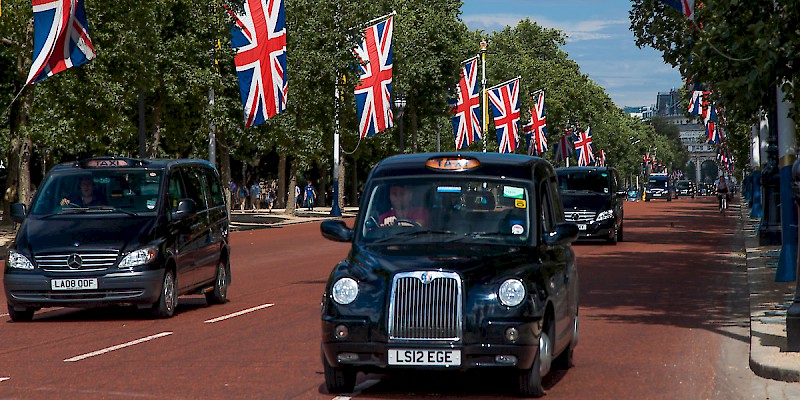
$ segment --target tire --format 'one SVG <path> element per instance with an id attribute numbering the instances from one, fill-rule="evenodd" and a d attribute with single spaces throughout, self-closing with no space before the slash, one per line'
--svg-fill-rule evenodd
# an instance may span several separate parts
<path id="1" fill-rule="evenodd" d="M 205 296 L 208 304 L 223 304 L 228 301 L 227 294 L 230 281 L 229 269 L 224 261 L 221 260 L 218 264 L 217 269 L 217 273 L 215 278 L 213 290 L 205 293 Z"/>
<path id="2" fill-rule="evenodd" d="M 671 202 L 672 200 L 671 196 L 670 198 L 669 196 L 667 199 L 667 202 Z"/>
<path id="3" fill-rule="evenodd" d="M 356 379 L 357 371 L 353 369 L 344 367 L 336 367 L 330 366 L 323 352 L 321 356 L 323 364 L 326 388 L 328 392 L 332 394 L 351 393 L 354 391 Z"/>
<path id="4" fill-rule="evenodd" d="M 607 239 L 606 239 L 608 244 L 612 245 L 616 245 L 618 243 L 619 239 L 619 229 L 615 227 L 613 236 Z"/>
<path id="5" fill-rule="evenodd" d="M 15 310 L 14 307 L 9 304 L 7 306 L 10 319 L 14 322 L 28 322 L 32 321 L 36 309 L 29 307 L 25 308 L 25 310 L 21 311 Z"/>
<path id="6" fill-rule="evenodd" d="M 648 199 L 645 199 L 645 202 L 650 202 L 650 201 L 649 197 Z"/>
<path id="7" fill-rule="evenodd" d="M 617 241 L 619 242 L 623 242 L 624 238 L 624 235 L 623 224 L 621 224 L 617 232 Z"/>
<path id="8" fill-rule="evenodd" d="M 553 345 L 550 339 L 554 330 L 551 320 L 548 324 L 547 332 L 543 332 L 540 338 L 540 348 L 534 361 L 531 368 L 520 372 L 518 389 L 520 396 L 538 398 L 544 396 L 545 392 L 542 383 L 542 378 L 548 374 L 552 366 L 551 355 Z"/>
<path id="9" fill-rule="evenodd" d="M 161 292 L 158 301 L 153 306 L 151 310 L 152 316 L 156 318 L 171 318 L 174 314 L 178 299 L 177 292 L 177 288 L 175 276 L 173 271 L 168 268 L 165 272 L 161 287 Z"/>

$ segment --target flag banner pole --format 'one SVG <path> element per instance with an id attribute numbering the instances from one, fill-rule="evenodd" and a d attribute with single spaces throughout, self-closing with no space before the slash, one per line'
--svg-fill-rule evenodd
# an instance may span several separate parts
<path id="1" fill-rule="evenodd" d="M 508 84 L 513 81 L 521 79 L 521 76 L 518 76 L 518 77 L 510 79 L 502 83 L 486 89 L 487 91 L 495 89 Z"/>
<path id="2" fill-rule="evenodd" d="M 393 11 L 390 13 L 385 15 L 371 20 L 363 23 L 354 27 L 347 29 L 347 31 L 350 31 L 363 28 L 371 25 L 375 23 L 396 15 L 397 15 L 397 11 Z"/>
<path id="3" fill-rule="evenodd" d="M 472 57 L 465 60 L 461 61 L 461 65 L 466 64 L 476 59 L 480 58 L 480 55 L 476 55 Z"/>

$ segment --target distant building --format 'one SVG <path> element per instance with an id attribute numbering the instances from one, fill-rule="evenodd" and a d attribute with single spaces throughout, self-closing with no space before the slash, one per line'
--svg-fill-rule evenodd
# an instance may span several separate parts
<path id="1" fill-rule="evenodd" d="M 651 119 L 653 115 L 654 106 L 641 106 L 633 107 L 627 106 L 629 107 L 624 107 L 624 113 L 632 117 L 637 118 L 643 121 L 647 121 Z"/>
<path id="2" fill-rule="evenodd" d="M 718 173 L 715 150 L 713 146 L 707 143 L 705 130 L 704 126 L 697 117 L 688 115 L 688 106 L 682 103 L 678 92 L 674 88 L 668 92 L 659 92 L 657 96 L 655 114 L 678 126 L 682 143 L 689 153 L 689 163 L 684 169 L 684 175 L 695 182 L 710 183 L 716 179 Z"/>

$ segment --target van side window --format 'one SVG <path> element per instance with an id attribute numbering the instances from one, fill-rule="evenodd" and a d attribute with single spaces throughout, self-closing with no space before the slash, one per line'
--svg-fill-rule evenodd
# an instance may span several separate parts
<path id="1" fill-rule="evenodd" d="M 552 231 L 555 225 L 555 221 L 552 212 L 552 202 L 549 191 L 549 185 L 547 181 L 542 181 L 539 188 L 539 206 L 541 210 L 540 212 L 542 224 L 541 223 L 542 228 L 540 234 L 543 235 Z"/>
<path id="2" fill-rule="evenodd" d="M 185 197 L 182 185 L 180 173 L 177 171 L 173 171 L 169 176 L 169 184 L 167 196 L 167 203 L 168 211 L 173 212 L 177 211 L 180 199 Z"/>
<path id="3" fill-rule="evenodd" d="M 203 180 L 202 173 L 199 168 L 187 168 L 182 170 L 185 179 L 184 183 L 187 197 L 191 199 L 195 202 L 196 210 L 205 210 L 207 207 L 206 196 L 204 188 L 205 184 Z"/>
<path id="4" fill-rule="evenodd" d="M 213 170 L 209 169 L 204 169 L 205 177 L 207 183 L 208 181 L 209 191 L 209 208 L 216 207 L 224 205 L 224 199 L 222 191 L 220 187 L 219 182 L 217 175 Z"/>

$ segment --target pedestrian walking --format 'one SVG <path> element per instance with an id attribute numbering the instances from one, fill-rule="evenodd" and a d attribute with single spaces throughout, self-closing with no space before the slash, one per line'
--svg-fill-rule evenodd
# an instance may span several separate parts
<path id="1" fill-rule="evenodd" d="M 266 200 L 266 206 L 267 206 L 270 214 L 272 210 L 274 205 L 275 197 L 275 190 L 271 187 L 267 189 Z"/>
<path id="2" fill-rule="evenodd" d="M 316 197 L 316 193 L 311 181 L 308 181 L 307 185 L 305 188 L 304 199 L 308 211 L 313 211 L 314 202 Z"/>
<path id="3" fill-rule="evenodd" d="M 298 185 L 295 185 L 295 194 L 294 198 L 295 204 L 295 210 L 299 209 L 300 207 L 300 202 L 299 204 L 300 198 L 300 193 L 301 193 L 300 189 Z"/>
<path id="4" fill-rule="evenodd" d="M 249 194 L 247 187 L 246 188 L 245 182 L 242 182 L 239 186 L 238 193 L 240 204 L 239 203 L 240 210 L 244 212 Z"/>
<path id="5" fill-rule="evenodd" d="M 257 182 L 253 182 L 253 183 L 250 189 L 251 209 L 252 211 L 256 211 L 260 209 L 261 197 L 261 188 Z"/>

